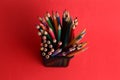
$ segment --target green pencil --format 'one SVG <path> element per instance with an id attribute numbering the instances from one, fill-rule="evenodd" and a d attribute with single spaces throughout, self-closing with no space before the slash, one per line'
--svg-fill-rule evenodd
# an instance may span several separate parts
<path id="1" fill-rule="evenodd" d="M 52 24 L 47 16 L 45 17 L 48 24 L 53 31 L 54 31 L 54 29 L 52 25 Z"/>
<path id="2" fill-rule="evenodd" d="M 61 37 L 61 27 L 62 26 L 58 25 L 58 43 L 60 41 Z"/>

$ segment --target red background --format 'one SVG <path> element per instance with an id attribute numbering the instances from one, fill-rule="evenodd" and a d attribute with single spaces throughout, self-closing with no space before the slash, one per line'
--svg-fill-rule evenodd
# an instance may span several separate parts
<path id="1" fill-rule="evenodd" d="M 1 0 L 0 3 L 0 80 L 55 80 L 120 80 L 120 45 L 120 11 L 120 1 L 118 0 L 5 0 Z M 77 16 L 79 20 L 79 25 L 77 28 L 76 33 L 77 33 L 82 29 L 86 27 L 87 29 L 87 34 L 84 39 L 84 41 L 88 40 L 88 50 L 82 53 L 83 54 L 78 54 L 75 58 L 71 60 L 69 67 L 65 68 L 47 68 L 42 65 L 39 56 L 39 47 L 40 41 L 39 43 L 40 38 L 37 35 L 37 31 L 35 27 L 36 24 L 38 23 L 37 16 L 43 16 L 47 10 L 48 11 L 51 12 L 52 10 L 54 11 L 58 10 L 57 11 L 61 14 L 64 9 L 65 9 L 69 10 L 74 19 Z"/>

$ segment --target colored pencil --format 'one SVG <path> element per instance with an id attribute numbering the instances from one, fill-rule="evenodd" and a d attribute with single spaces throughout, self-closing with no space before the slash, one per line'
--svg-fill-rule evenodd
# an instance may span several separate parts
<path id="1" fill-rule="evenodd" d="M 62 24 L 63 28 L 62 26 L 62 30 L 61 34 L 62 32 L 61 37 L 61 41 L 63 42 L 62 47 L 63 49 L 66 45 L 66 40 L 67 42 L 66 37 L 67 33 L 66 32 L 70 23 L 69 24 L 69 19 L 70 17 L 68 12 L 66 11 L 64 11 L 62 20 Z"/>
<path id="2" fill-rule="evenodd" d="M 48 39 L 47 44 L 51 44 L 51 43 Z"/>
<path id="3" fill-rule="evenodd" d="M 62 26 L 58 25 L 58 43 L 60 41 L 61 37 L 61 27 Z"/>
<path id="4" fill-rule="evenodd" d="M 69 22 L 66 27 L 67 27 L 65 35 L 65 39 L 63 44 L 65 45 L 62 47 L 66 47 L 68 43 L 70 38 L 69 39 L 70 35 L 70 32 L 72 23 L 72 19 L 70 19 Z"/>
<path id="5" fill-rule="evenodd" d="M 48 55 L 45 56 L 47 60 L 48 59 L 51 57 Z"/>
<path id="6" fill-rule="evenodd" d="M 47 29 L 44 25 L 40 23 L 40 27 L 44 30 L 48 30 Z"/>
<path id="7" fill-rule="evenodd" d="M 60 16 L 58 12 L 56 11 L 57 12 L 52 12 L 52 16 L 47 12 L 44 17 L 38 17 L 39 21 L 39 25 L 36 26 L 36 28 L 38 31 L 38 36 L 42 37 L 41 38 L 41 45 L 40 43 L 41 49 L 40 47 L 41 55 L 45 58 L 43 59 L 48 59 L 53 58 L 59 56 L 63 56 L 67 58 L 67 57 L 71 57 L 86 50 L 88 48 L 85 48 L 87 44 L 87 42 L 81 42 L 80 40 L 84 37 L 86 33 L 86 29 L 82 30 L 76 37 L 75 34 L 75 30 L 78 24 L 78 19 L 76 16 L 73 20 L 72 17 L 70 15 L 69 11 L 66 10 L 63 12 L 62 19 L 61 21 Z M 55 64 L 51 62 L 51 63 L 48 65 Z M 65 61 L 64 61 L 64 63 L 68 63 Z M 58 64 L 60 65 L 63 63 Z M 64 65 L 66 64 L 62 64 Z"/>
<path id="8" fill-rule="evenodd" d="M 49 45 L 49 48 L 53 48 L 53 45 Z"/>
<path id="9" fill-rule="evenodd" d="M 44 47 L 41 47 L 40 50 L 43 51 L 44 49 Z"/>
<path id="10" fill-rule="evenodd" d="M 48 55 L 52 55 L 52 52 L 50 51 L 49 50 Z"/>
<path id="11" fill-rule="evenodd" d="M 46 16 L 45 18 L 48 24 L 53 31 L 54 31 L 54 29 L 48 17 Z"/>
<path id="12" fill-rule="evenodd" d="M 47 54 L 44 52 L 42 52 L 42 56 L 45 56 Z"/>
<path id="13" fill-rule="evenodd" d="M 80 34 L 69 43 L 68 46 L 72 45 L 73 44 L 77 41 L 78 42 L 83 38 L 86 32 L 85 33 L 86 29 L 85 29 L 81 32 L 80 33 Z"/>
<path id="14" fill-rule="evenodd" d="M 47 39 L 46 36 L 42 36 L 42 39 L 45 40 Z"/>
<path id="15" fill-rule="evenodd" d="M 49 32 L 52 38 L 54 43 L 56 43 L 56 39 L 53 31 L 50 27 L 49 29 Z"/>
<path id="16" fill-rule="evenodd" d="M 48 26 L 44 18 L 38 17 L 39 21 L 40 19 L 40 23 L 42 23 L 47 29 L 48 27 Z"/>
<path id="17" fill-rule="evenodd" d="M 54 12 L 52 13 L 53 15 L 53 20 L 55 31 L 55 35 L 57 38 L 58 32 L 57 34 L 58 30 L 58 25 L 56 17 Z"/>
<path id="18" fill-rule="evenodd" d="M 62 50 L 63 49 L 57 49 L 51 56 L 53 57 L 59 54 Z"/>
<path id="19" fill-rule="evenodd" d="M 61 43 L 63 42 L 59 41 L 57 47 L 58 48 L 63 44 Z"/>
<path id="20" fill-rule="evenodd" d="M 50 14 L 50 13 L 47 12 L 47 16 L 50 21 L 51 24 L 54 29 L 54 25 L 53 20 Z"/>
<path id="21" fill-rule="evenodd" d="M 44 46 L 45 47 L 47 47 L 49 45 L 45 43 Z"/>
<path id="22" fill-rule="evenodd" d="M 41 36 L 43 34 L 40 32 L 38 32 L 38 36 Z"/>
<path id="23" fill-rule="evenodd" d="M 45 34 L 47 38 L 51 41 L 52 41 L 52 39 L 50 35 L 49 35 L 47 31 L 44 31 L 44 36 Z"/>
<path id="24" fill-rule="evenodd" d="M 51 51 L 52 52 L 56 51 L 52 48 Z"/>
<path id="25" fill-rule="evenodd" d="M 44 48 L 44 51 L 47 52 L 49 50 L 46 48 Z"/>
<path id="26" fill-rule="evenodd" d="M 82 48 L 82 49 L 75 51 L 67 55 L 67 57 L 71 57 L 79 53 L 83 52 L 89 48 Z"/>
<path id="27" fill-rule="evenodd" d="M 60 17 L 58 12 L 56 12 L 56 18 L 59 25 L 61 26 L 61 24 Z"/>

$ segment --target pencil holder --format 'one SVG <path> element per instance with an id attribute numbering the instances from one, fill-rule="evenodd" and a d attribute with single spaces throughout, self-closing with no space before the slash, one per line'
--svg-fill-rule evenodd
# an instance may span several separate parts
<path id="1" fill-rule="evenodd" d="M 70 61 L 72 57 L 61 57 L 57 56 L 55 57 L 49 59 L 49 60 L 43 57 L 43 64 L 48 67 L 67 67 L 68 66 Z"/>
<path id="2" fill-rule="evenodd" d="M 58 12 L 54 13 L 53 11 L 52 16 L 47 12 L 44 18 L 39 17 L 40 24 L 35 27 L 38 29 L 38 34 L 41 38 L 40 51 L 41 51 L 40 55 L 41 54 L 43 62 L 44 65 L 48 67 L 66 67 L 68 66 L 70 61 L 73 57 L 76 54 L 82 52 L 86 50 L 85 45 L 86 47 L 87 42 L 80 42 L 81 38 L 82 39 L 86 32 L 86 29 L 85 29 L 82 31 L 76 36 L 75 37 L 74 31 L 75 33 L 75 29 L 78 24 L 78 20 L 76 17 L 73 21 L 68 11 L 65 10 L 63 13 L 62 18 L 62 20 L 61 20 L 59 15 Z"/>

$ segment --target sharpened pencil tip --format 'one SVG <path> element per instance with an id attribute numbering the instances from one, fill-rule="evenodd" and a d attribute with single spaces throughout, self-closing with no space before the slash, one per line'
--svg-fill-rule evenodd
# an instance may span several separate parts
<path id="1" fill-rule="evenodd" d="M 47 13 L 47 16 L 50 17 L 50 13 Z"/>
<path id="2" fill-rule="evenodd" d="M 45 19 L 48 20 L 48 17 L 46 15 Z"/>
<path id="3" fill-rule="evenodd" d="M 35 27 L 38 29 L 40 29 L 40 26 L 38 25 Z"/>
<path id="4" fill-rule="evenodd" d="M 58 40 L 54 39 L 53 42 L 56 43 L 57 41 Z"/>
<path id="5" fill-rule="evenodd" d="M 42 21 L 42 18 L 40 17 L 37 18 L 41 21 Z"/>
<path id="6" fill-rule="evenodd" d="M 38 36 L 41 36 L 42 35 L 41 32 L 38 32 Z"/>

